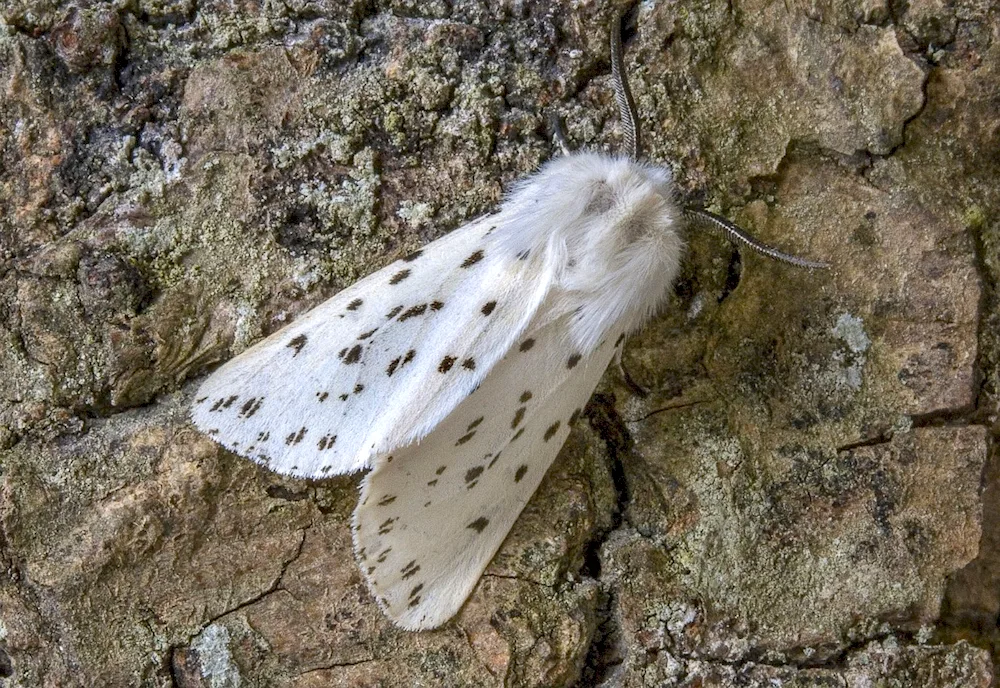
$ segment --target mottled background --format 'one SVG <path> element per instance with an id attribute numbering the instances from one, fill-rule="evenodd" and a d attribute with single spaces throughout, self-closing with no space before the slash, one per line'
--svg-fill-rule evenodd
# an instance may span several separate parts
<path id="1" fill-rule="evenodd" d="M 3 0 L 0 23 L 0 686 L 766 686 L 993 686 L 1000 649 L 1000 427 L 997 416 L 1000 369 L 1000 11 L 989 0 L 736 0 L 508 2 L 385 0 L 119 0 L 103 3 Z M 560 112 L 573 145 L 612 150 L 621 139 L 609 86 L 607 36 L 614 15 L 631 9 L 626 55 L 650 157 L 672 167 L 685 200 L 728 215 L 771 244 L 834 264 L 828 272 L 808 272 L 738 253 L 723 240 L 697 231 L 667 311 L 627 344 L 625 365 L 651 395 L 640 399 L 610 370 L 549 475 L 460 615 L 439 631 L 415 634 L 393 629 L 371 601 L 350 554 L 349 522 L 358 476 L 315 482 L 280 478 L 216 447 L 185 419 L 196 381 L 218 364 L 376 267 L 497 206 L 504 188 L 554 154 L 547 114 Z"/>

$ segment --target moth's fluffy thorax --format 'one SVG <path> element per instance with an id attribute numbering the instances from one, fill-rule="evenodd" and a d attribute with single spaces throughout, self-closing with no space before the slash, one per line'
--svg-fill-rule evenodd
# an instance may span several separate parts
<path id="1" fill-rule="evenodd" d="M 551 277 L 550 317 L 571 317 L 569 336 L 582 351 L 592 351 L 613 324 L 625 324 L 626 332 L 639 328 L 664 300 L 677 273 L 684 244 L 679 234 L 680 217 L 671 176 L 666 169 L 622 158 L 590 153 L 578 153 L 551 160 L 534 175 L 517 185 L 500 211 L 512 221 L 503 224 L 511 230 L 502 239 L 508 250 L 546 261 L 544 271 Z"/>

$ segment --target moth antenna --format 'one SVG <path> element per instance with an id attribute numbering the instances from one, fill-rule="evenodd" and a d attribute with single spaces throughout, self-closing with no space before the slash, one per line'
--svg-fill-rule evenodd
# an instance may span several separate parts
<path id="1" fill-rule="evenodd" d="M 685 208 L 683 214 L 689 220 L 706 227 L 717 230 L 721 229 L 729 239 L 742 244 L 767 257 L 790 264 L 811 269 L 824 269 L 829 267 L 828 263 L 809 260 L 785 253 L 760 242 L 738 226 L 724 218 L 713 213 L 701 209 Z"/>
<path id="2" fill-rule="evenodd" d="M 635 105 L 624 68 L 622 40 L 622 26 L 624 14 L 618 14 L 616 21 L 612 24 L 611 37 L 611 73 L 614 92 L 620 116 L 626 150 L 633 160 L 638 160 L 642 153 L 640 134 L 638 126 L 638 119 Z"/>
<path id="3" fill-rule="evenodd" d="M 563 155 L 570 155 L 573 151 L 565 134 L 561 117 L 557 112 L 552 112 L 549 117 L 553 138 Z"/>

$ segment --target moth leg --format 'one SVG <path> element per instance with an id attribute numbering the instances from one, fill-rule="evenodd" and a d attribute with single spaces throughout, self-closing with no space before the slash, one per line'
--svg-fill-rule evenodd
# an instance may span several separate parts
<path id="1" fill-rule="evenodd" d="M 565 134 L 562 124 L 562 119 L 556 112 L 550 113 L 550 125 L 552 129 L 553 139 L 560 149 L 562 155 L 570 155 L 573 151 Z"/>
<path id="2" fill-rule="evenodd" d="M 623 356 L 624 344 L 616 350 L 615 356 L 615 362 L 625 383 L 633 393 L 640 398 L 644 398 L 648 397 L 649 393 L 645 388 L 635 381 L 626 368 L 623 361 Z"/>

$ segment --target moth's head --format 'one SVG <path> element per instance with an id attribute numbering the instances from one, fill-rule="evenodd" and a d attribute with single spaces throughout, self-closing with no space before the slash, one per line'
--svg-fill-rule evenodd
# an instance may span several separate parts
<path id="1" fill-rule="evenodd" d="M 675 199 L 675 189 L 670 173 L 664 168 L 641 163 L 625 158 L 609 158 L 603 156 L 594 161 L 594 174 L 579 189 L 582 207 L 581 218 L 586 240 L 590 249 L 623 250 L 635 243 L 658 237 L 664 233 L 675 233 L 679 214 Z"/>
<path id="2" fill-rule="evenodd" d="M 564 278 L 571 289 L 577 281 L 584 282 L 596 275 L 607 274 L 623 269 L 638 258 L 643 261 L 667 254 L 679 254 L 682 244 L 678 231 L 680 224 L 680 211 L 675 201 L 675 189 L 669 172 L 663 168 L 634 161 L 626 158 L 584 153 L 578 153 L 550 163 L 561 178 L 568 181 L 566 195 L 572 199 L 573 221 L 566 224 L 567 230 L 564 236 L 566 254 Z"/>

